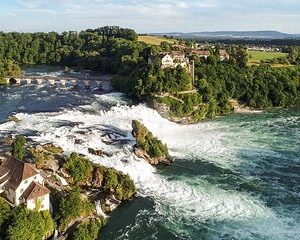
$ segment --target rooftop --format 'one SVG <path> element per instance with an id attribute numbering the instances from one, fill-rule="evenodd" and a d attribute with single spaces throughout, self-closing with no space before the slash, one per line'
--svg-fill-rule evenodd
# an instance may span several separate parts
<path id="1" fill-rule="evenodd" d="M 14 190 L 18 188 L 18 187 L 22 181 L 27 179 L 40 173 L 31 165 L 31 164 L 23 162 L 10 155 L 1 155 L 0 158 L 4 159 L 4 163 L 0 166 L 0 180 L 4 177 L 9 180 L 6 184 L 7 187 L 14 189 Z"/>

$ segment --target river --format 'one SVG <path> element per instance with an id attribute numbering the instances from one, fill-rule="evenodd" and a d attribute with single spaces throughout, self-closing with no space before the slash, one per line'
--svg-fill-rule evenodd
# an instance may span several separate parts
<path id="1" fill-rule="evenodd" d="M 142 104 L 134 105 L 121 93 L 93 94 L 90 90 L 67 87 L 36 85 L 25 85 L 0 88 L 0 137 L 9 134 L 24 134 L 39 143 L 51 142 L 60 145 L 67 154 L 75 151 L 85 154 L 93 161 L 115 168 L 129 174 L 133 178 L 138 189 L 138 196 L 112 213 L 106 226 L 99 237 L 103 240 L 118 239 L 158 239 L 162 240 L 177 239 L 247 239 L 282 240 L 299 239 L 300 233 L 300 110 L 276 110 L 250 114 L 225 116 L 192 125 L 180 125 L 164 119 L 155 111 Z M 134 118 L 139 120 L 158 137 L 168 144 L 171 154 L 176 160 L 171 166 L 153 167 L 141 159 L 136 158 L 130 151 L 135 142 L 131 134 L 131 122 Z M 116 153 L 112 158 L 91 155 L 87 152 L 88 147 Z M 22 121 L 18 123 L 6 122 L 7 117 L 13 113 Z M 102 140 L 113 140 L 118 144 L 107 145 Z M 108 132 L 111 139 L 104 139 L 103 134 Z M 73 139 L 81 139 L 81 144 L 75 144 Z"/>

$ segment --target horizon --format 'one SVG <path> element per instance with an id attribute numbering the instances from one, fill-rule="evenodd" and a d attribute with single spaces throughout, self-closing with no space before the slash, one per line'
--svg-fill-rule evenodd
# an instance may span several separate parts
<path id="1" fill-rule="evenodd" d="M 124 0 L 120 1 L 112 0 L 35 0 L 13 0 L 11 1 L 1 1 L 0 18 L 0 31 L 9 32 L 50 32 L 77 31 L 104 26 L 119 26 L 133 29 L 140 34 L 145 33 L 157 33 L 180 32 L 185 33 L 196 32 L 237 31 L 277 31 L 290 34 L 300 34 L 300 0 L 289 0 L 281 1 L 277 0 L 249 1 L 230 0 L 225 2 L 220 0 L 184 0 L 180 1 L 160 0 L 149 1 L 133 0 Z"/>

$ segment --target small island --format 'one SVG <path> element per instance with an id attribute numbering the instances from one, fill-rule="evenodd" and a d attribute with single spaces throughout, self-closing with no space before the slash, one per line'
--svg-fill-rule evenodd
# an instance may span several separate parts
<path id="1" fill-rule="evenodd" d="M 146 160 L 149 164 L 156 165 L 161 163 L 164 164 L 169 165 L 171 162 L 171 158 L 170 158 L 168 149 L 166 144 L 163 144 L 158 138 L 154 137 L 152 133 L 140 122 L 136 120 L 132 120 L 132 129 L 133 127 L 132 134 L 136 140 L 136 144 L 134 147 L 134 151 L 135 155 Z"/>

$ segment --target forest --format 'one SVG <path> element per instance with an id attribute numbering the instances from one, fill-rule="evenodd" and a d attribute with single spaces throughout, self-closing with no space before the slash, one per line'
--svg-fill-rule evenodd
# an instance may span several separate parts
<path id="1" fill-rule="evenodd" d="M 138 41 L 138 35 L 134 30 L 107 26 L 96 29 L 90 29 L 78 32 L 72 31 L 59 34 L 54 32 L 46 33 L 0 33 L 0 76 L 9 75 L 13 76 L 20 74 L 22 65 L 45 64 L 68 66 L 79 70 L 86 69 L 111 73 L 115 75 L 113 82 L 115 90 L 121 91 L 137 101 L 146 101 L 151 107 L 155 101 L 166 104 L 174 116 L 182 117 L 188 115 L 198 120 L 203 118 L 233 112 L 228 100 L 233 99 L 252 108 L 262 108 L 296 106 L 300 104 L 299 95 L 300 87 L 299 83 L 300 75 L 299 65 L 300 61 L 300 47 L 285 46 L 285 50 L 288 54 L 286 61 L 295 66 L 291 68 L 273 68 L 267 63 L 262 63 L 258 66 L 247 66 L 249 57 L 245 46 L 231 45 L 225 48 L 230 55 L 230 60 L 221 62 L 217 54 L 218 46 L 207 59 L 191 56 L 195 63 L 195 78 L 194 82 L 187 70 L 182 67 L 161 69 L 158 56 L 161 51 L 176 50 L 176 46 L 169 42 L 163 42 L 158 46 L 149 45 Z M 198 92 L 187 95 L 178 95 L 178 92 L 194 89 Z M 147 60 L 150 54 L 155 57 L 153 63 L 148 65 Z M 158 95 L 170 93 L 174 97 L 157 98 Z"/>

